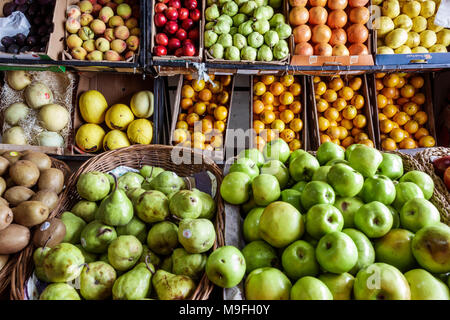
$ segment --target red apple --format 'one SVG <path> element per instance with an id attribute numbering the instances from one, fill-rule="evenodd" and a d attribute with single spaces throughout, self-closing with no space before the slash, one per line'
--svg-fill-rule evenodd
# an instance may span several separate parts
<path id="1" fill-rule="evenodd" d="M 180 0 L 169 0 L 169 3 L 168 3 L 170 7 L 175 7 L 176 9 L 181 8 L 181 4 Z"/>
<path id="2" fill-rule="evenodd" d="M 187 19 L 182 20 L 181 26 L 184 30 L 188 30 L 192 28 L 194 23 L 194 22 L 191 18 L 187 18 Z"/>
<path id="3" fill-rule="evenodd" d="M 154 49 L 154 51 L 155 55 L 160 56 L 166 55 L 167 53 L 167 48 L 163 46 L 156 46 Z"/>
<path id="4" fill-rule="evenodd" d="M 177 49 L 176 48 L 174 55 L 178 57 L 183 56 L 183 48 L 181 47 Z"/>
<path id="5" fill-rule="evenodd" d="M 199 10 L 198 9 L 194 9 L 190 11 L 190 15 L 189 15 L 191 19 L 195 22 L 199 20 L 201 16 L 201 14 Z"/>
<path id="6" fill-rule="evenodd" d="M 167 20 L 166 16 L 162 13 L 156 13 L 154 19 L 155 25 L 158 27 L 162 27 L 166 24 Z"/>
<path id="7" fill-rule="evenodd" d="M 180 20 L 184 20 L 188 18 L 189 16 L 189 10 L 185 8 L 179 8 L 178 11 L 178 19 Z"/>
<path id="8" fill-rule="evenodd" d="M 445 156 L 434 160 L 433 163 L 434 168 L 436 173 L 441 176 L 443 175 L 445 170 L 449 167 L 450 167 L 450 156 Z"/>
<path id="9" fill-rule="evenodd" d="M 162 33 L 158 33 L 155 37 L 155 40 L 157 44 L 163 46 L 167 46 L 169 41 L 168 36 L 166 34 Z"/>
<path id="10" fill-rule="evenodd" d="M 195 48 L 194 44 L 193 44 L 190 42 L 185 42 L 185 44 L 183 46 L 183 55 L 188 56 L 194 56 L 196 51 Z"/>
<path id="11" fill-rule="evenodd" d="M 167 19 L 170 20 L 177 20 L 178 18 L 178 12 L 176 8 L 172 7 L 168 7 L 165 11 L 164 13 Z"/>
<path id="12" fill-rule="evenodd" d="M 176 21 L 168 21 L 165 26 L 165 31 L 170 34 L 174 34 L 176 33 L 178 29 L 178 25 Z"/>
<path id="13" fill-rule="evenodd" d="M 187 33 L 184 29 L 180 28 L 179 28 L 176 33 L 175 35 L 177 39 L 179 39 L 181 41 L 185 40 L 187 37 Z"/>
<path id="14" fill-rule="evenodd" d="M 170 1 L 168 0 L 157 0 L 160 2 L 164 3 L 168 3 Z"/>
<path id="15" fill-rule="evenodd" d="M 443 179 L 446 186 L 449 191 L 450 189 L 450 167 L 449 167 L 445 170 L 444 174 L 444 178 Z"/>
<path id="16" fill-rule="evenodd" d="M 199 32 L 198 28 L 197 28 L 190 30 L 188 34 L 188 38 L 194 41 L 195 42 L 197 42 L 199 38 Z"/>
<path id="17" fill-rule="evenodd" d="M 179 39 L 175 38 L 171 38 L 169 41 L 168 45 L 168 49 L 171 50 L 175 50 L 181 47 L 181 43 Z"/>
<path id="18" fill-rule="evenodd" d="M 155 5 L 155 12 L 158 13 L 162 13 L 168 8 L 167 5 L 161 2 L 160 2 Z"/>
<path id="19" fill-rule="evenodd" d="M 185 0 L 184 3 L 184 5 L 187 9 L 192 10 L 198 7 L 196 6 L 198 5 L 196 0 Z"/>

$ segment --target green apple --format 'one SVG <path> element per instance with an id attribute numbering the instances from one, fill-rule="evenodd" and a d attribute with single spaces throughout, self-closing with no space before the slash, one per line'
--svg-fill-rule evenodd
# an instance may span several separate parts
<path id="1" fill-rule="evenodd" d="M 260 218 L 264 210 L 264 208 L 262 207 L 258 207 L 251 210 L 250 211 L 245 218 L 243 224 L 243 232 L 244 238 L 246 242 L 250 242 L 262 239 L 259 234 L 259 224 Z"/>
<path id="2" fill-rule="evenodd" d="M 326 163 L 331 160 L 340 159 L 345 159 L 345 153 L 342 147 L 332 142 L 325 142 L 321 144 L 317 150 L 316 156 L 318 161 L 319 161 L 320 165 L 324 165 Z"/>
<path id="3" fill-rule="evenodd" d="M 350 146 L 346 148 L 345 153 L 345 158 L 348 162 L 350 154 L 355 148 L 359 146 L 363 146 L 363 144 L 354 144 L 350 145 Z"/>
<path id="4" fill-rule="evenodd" d="M 280 186 L 278 180 L 273 175 L 265 174 L 260 174 L 259 176 L 255 177 L 251 184 L 253 195 L 255 202 L 258 206 L 266 206 L 280 197 Z"/>
<path id="5" fill-rule="evenodd" d="M 369 203 L 367 202 L 377 201 L 382 203 L 386 205 L 390 205 L 395 199 L 396 191 L 395 186 L 391 179 L 386 176 L 382 175 L 374 175 L 376 176 L 366 178 L 363 185 L 360 195 L 364 202 Z"/>
<path id="6" fill-rule="evenodd" d="M 335 191 L 337 195 L 344 197 L 354 197 L 360 192 L 363 187 L 364 181 L 362 174 L 355 170 L 351 167 L 345 164 L 337 164 L 332 166 L 327 176 L 328 183 L 332 186 Z"/>
<path id="7" fill-rule="evenodd" d="M 403 274 L 395 267 L 384 263 L 375 263 L 359 271 L 355 279 L 353 292 L 355 300 L 411 300 L 411 292 L 407 281 Z"/>
<path id="8" fill-rule="evenodd" d="M 290 293 L 292 285 L 290 281 L 286 275 L 278 269 L 270 267 L 266 267 L 253 270 L 246 279 L 244 287 L 246 300 L 289 300 Z"/>
<path id="9" fill-rule="evenodd" d="M 356 227 L 365 234 L 368 238 L 378 238 L 383 236 L 388 233 L 391 229 L 393 224 L 393 219 L 392 214 L 388 208 L 382 203 L 377 201 L 373 201 L 360 207 L 354 216 L 354 222 Z"/>
<path id="10" fill-rule="evenodd" d="M 378 173 L 387 177 L 393 180 L 395 180 L 399 178 L 403 175 L 403 162 L 401 157 L 395 154 L 388 153 L 384 152 L 382 155 L 383 159 L 378 169 Z"/>
<path id="11" fill-rule="evenodd" d="M 291 187 L 291 189 L 299 191 L 301 193 L 302 193 L 305 187 L 308 182 L 306 181 L 300 181 L 298 182 Z"/>
<path id="12" fill-rule="evenodd" d="M 330 185 L 324 182 L 320 181 L 310 181 L 305 187 L 302 193 L 301 197 L 301 201 L 302 205 L 305 210 L 309 210 L 313 206 L 317 204 L 333 204 L 335 200 L 335 195 L 334 191 Z"/>
<path id="13" fill-rule="evenodd" d="M 317 204 L 309 209 L 306 215 L 306 232 L 314 238 L 319 239 L 324 235 L 331 232 L 337 231 L 341 231 L 343 227 L 344 222 L 343 217 L 341 213 L 337 208 L 330 204 Z"/>
<path id="14" fill-rule="evenodd" d="M 216 249 L 209 256 L 206 262 L 205 268 L 206 274 L 209 280 L 218 286 L 224 288 L 230 288 L 239 284 L 242 280 L 245 274 L 246 266 L 245 259 L 241 252 L 236 247 L 227 245 Z"/>
<path id="15" fill-rule="evenodd" d="M 450 272 L 450 227 L 442 223 L 438 223 L 433 225 L 424 227 L 417 232 L 412 242 L 412 248 L 413 254 L 420 266 L 421 266 L 428 271 L 434 273 L 446 273 Z"/>
<path id="16" fill-rule="evenodd" d="M 228 203 L 237 205 L 245 203 L 249 198 L 249 191 L 251 182 L 250 178 L 247 174 L 240 172 L 232 172 L 225 176 L 220 187 L 220 192 L 223 199 Z"/>
<path id="17" fill-rule="evenodd" d="M 387 207 L 391 212 L 393 216 L 393 224 L 392 229 L 400 228 L 400 219 L 398 211 L 394 208 L 392 206 L 388 205 Z"/>
<path id="18" fill-rule="evenodd" d="M 267 206 L 264 210 L 260 218 L 259 227 L 259 234 L 263 240 L 264 240 L 274 247 L 279 248 L 285 247 L 296 240 L 300 239 L 304 232 L 304 224 L 303 217 L 297 209 L 288 203 L 280 201 L 276 201 Z"/>
<path id="19" fill-rule="evenodd" d="M 344 228 L 352 228 L 354 225 L 354 215 L 357 210 L 364 204 L 358 197 L 349 198 L 345 197 L 345 198 L 336 197 L 335 203 L 333 204 L 342 214 L 344 221 Z"/>
<path id="20" fill-rule="evenodd" d="M 287 161 L 290 155 L 290 149 L 288 145 L 284 140 L 280 139 L 276 139 L 276 140 L 271 141 L 264 146 L 263 150 L 263 154 L 266 160 L 278 160 L 284 163 Z"/>
<path id="21" fill-rule="evenodd" d="M 292 178 L 296 181 L 310 181 L 315 172 L 315 171 L 319 169 L 320 165 L 315 157 L 308 153 L 302 153 L 293 159 L 289 166 L 289 172 Z"/>
<path id="22" fill-rule="evenodd" d="M 378 168 L 382 161 L 382 154 L 377 150 L 373 148 L 361 145 L 356 147 L 350 152 L 348 160 L 351 167 L 362 174 L 365 177 L 370 177 L 374 176 Z"/>
<path id="23" fill-rule="evenodd" d="M 362 269 L 375 262 L 375 251 L 369 239 L 361 231 L 351 228 L 342 230 L 342 232 L 348 235 L 352 239 L 356 246 L 358 251 L 358 258 L 357 262 L 353 268 L 349 272 L 352 274 L 356 274 Z"/>
<path id="24" fill-rule="evenodd" d="M 301 202 L 301 192 L 298 191 L 293 189 L 286 189 L 281 192 L 281 201 L 289 203 L 292 205 L 300 212 L 302 211 Z"/>
<path id="25" fill-rule="evenodd" d="M 450 300 L 450 291 L 448 287 L 441 281 L 425 270 L 421 269 L 414 269 L 405 273 L 404 275 L 410 287 L 411 293 L 411 300 Z"/>
<path id="26" fill-rule="evenodd" d="M 302 240 L 306 241 L 307 242 L 313 246 L 315 248 L 317 247 L 318 241 L 318 240 L 312 237 L 307 233 L 305 233 L 302 238 Z"/>
<path id="27" fill-rule="evenodd" d="M 242 253 L 245 259 L 246 265 L 246 273 L 249 273 L 254 270 L 259 268 L 266 267 L 272 267 L 279 268 L 280 262 L 276 252 L 269 244 L 261 240 L 249 242 L 242 250 Z"/>
<path id="28" fill-rule="evenodd" d="M 411 249 L 411 245 L 414 234 L 408 230 L 402 229 L 393 229 L 384 236 L 376 240 L 374 245 L 375 249 L 376 257 L 377 262 L 383 262 L 391 265 L 404 272 L 413 268 L 415 264 L 415 260 Z"/>
<path id="29" fill-rule="evenodd" d="M 270 160 L 264 164 L 261 168 L 261 174 L 267 174 L 275 176 L 277 179 L 279 183 L 281 189 L 285 188 L 289 180 L 289 171 L 287 167 L 281 161 L 277 160 Z"/>
<path id="30" fill-rule="evenodd" d="M 419 230 L 423 227 L 434 224 L 440 222 L 440 214 L 436 207 L 429 201 L 425 199 L 421 198 L 413 198 L 415 199 L 408 200 L 403 206 L 400 211 L 400 220 L 403 227 L 413 232 L 417 232 Z"/>
<path id="31" fill-rule="evenodd" d="M 322 268 L 328 272 L 337 273 L 342 273 L 350 271 L 355 265 L 358 259 L 358 251 L 356 246 L 351 237 L 344 233 L 339 231 L 328 233 L 320 239 L 316 249 L 316 258 Z"/>
<path id="32" fill-rule="evenodd" d="M 250 178 L 252 180 L 257 176 L 259 175 L 259 169 L 255 162 L 252 160 L 248 158 L 240 158 L 230 166 L 230 168 L 229 172 L 241 172 L 247 174 Z"/>
<path id="33" fill-rule="evenodd" d="M 320 280 L 316 278 L 309 276 L 305 276 L 297 281 L 292 287 L 290 295 L 290 300 L 333 300 L 333 296 L 331 292 L 327 286 Z"/>
<path id="34" fill-rule="evenodd" d="M 303 240 L 298 240 L 289 245 L 283 252 L 281 257 L 281 261 L 283 269 L 285 273 L 290 279 L 295 280 L 299 279 L 305 276 L 316 276 L 319 272 L 319 266 L 316 260 L 315 255 L 315 248 L 309 243 Z"/>
<path id="35" fill-rule="evenodd" d="M 347 160 L 337 159 L 333 159 L 329 161 L 324 165 L 328 166 L 332 166 L 338 164 L 347 164 L 347 165 L 349 164 Z"/>
<path id="36" fill-rule="evenodd" d="M 328 182 L 327 179 L 327 177 L 328 173 L 332 166 L 325 165 L 327 166 L 322 166 L 317 169 L 313 175 L 311 180 L 314 181 L 319 181 Z"/>
<path id="37" fill-rule="evenodd" d="M 241 208 L 244 213 L 246 213 L 251 212 L 249 211 L 255 208 L 258 207 L 254 200 L 252 193 L 251 191 L 250 193 L 250 197 L 248 201 L 241 205 Z"/>
<path id="38" fill-rule="evenodd" d="M 290 166 L 293 160 L 300 155 L 305 154 L 305 153 L 309 154 L 308 152 L 302 149 L 298 149 L 294 151 L 290 154 L 289 160 L 288 158 L 289 166 Z"/>
<path id="39" fill-rule="evenodd" d="M 241 158 L 247 158 L 251 159 L 256 163 L 258 167 L 261 167 L 264 163 L 265 161 L 264 156 L 262 153 L 262 152 L 255 148 L 251 148 L 253 149 L 246 149 L 241 151 L 238 155 L 238 159 Z"/>
<path id="40" fill-rule="evenodd" d="M 428 200 L 429 199 L 430 199 L 433 193 L 434 188 L 434 184 L 433 180 L 429 175 L 424 172 L 423 172 L 415 170 L 408 172 L 402 176 L 399 180 L 401 182 L 411 182 L 416 184 L 421 189 L 423 193 L 423 197 Z"/>
<path id="41" fill-rule="evenodd" d="M 348 273 L 335 274 L 329 273 L 319 275 L 319 280 L 321 280 L 329 289 L 333 296 L 333 300 L 351 300 L 351 296 L 353 288 L 354 281 L 354 277 Z"/>
<path id="42" fill-rule="evenodd" d="M 408 201 L 415 198 L 424 198 L 424 196 L 422 190 L 415 183 L 409 182 L 399 182 L 399 183 L 395 185 L 396 192 L 396 196 L 394 201 L 392 204 L 395 209 L 399 211 L 400 211 L 404 204 Z"/>

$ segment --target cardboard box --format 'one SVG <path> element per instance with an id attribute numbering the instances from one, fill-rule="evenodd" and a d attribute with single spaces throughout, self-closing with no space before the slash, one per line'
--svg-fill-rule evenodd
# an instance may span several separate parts
<path id="1" fill-rule="evenodd" d="M 19 54 L 13 54 L 2 52 L 0 52 L 0 58 L 13 59 L 52 60 L 58 60 L 63 50 L 64 27 L 65 15 L 65 0 L 56 1 L 53 17 L 54 31 L 50 34 L 50 38 L 45 52 L 27 52 Z M 0 17 L 4 16 L 3 15 L 3 6 L 14 0 L 0 0 Z"/>
<path id="2" fill-rule="evenodd" d="M 301 142 L 301 149 L 306 150 L 310 150 L 311 144 L 310 146 L 308 131 L 308 123 L 307 116 L 309 112 L 308 110 L 307 97 L 308 96 L 307 89 L 307 82 L 306 80 L 307 76 L 297 75 L 293 77 L 299 78 L 301 86 L 300 100 L 301 104 L 301 110 L 300 115 L 295 117 L 300 118 L 303 123 L 303 127 L 298 137 Z M 250 76 L 250 97 L 249 120 L 249 127 L 253 130 L 253 121 L 258 119 L 254 118 L 253 108 L 254 98 L 253 88 L 254 82 L 254 76 Z M 250 137 L 250 148 L 255 148 L 254 141 L 254 137 Z M 288 128 L 288 125 L 285 126 Z"/>
<path id="3" fill-rule="evenodd" d="M 311 150 L 317 150 L 321 143 L 320 140 L 320 133 L 318 121 L 319 117 L 317 109 L 313 79 L 311 76 L 308 80 L 309 80 L 309 84 L 310 94 L 309 94 L 311 110 L 309 119 L 310 121 L 310 134 Z M 369 138 L 373 143 L 376 148 L 376 137 L 374 128 L 374 124 L 372 116 L 372 107 L 371 100 L 369 94 L 369 87 L 366 75 L 364 74 L 359 76 L 362 80 L 362 86 L 357 92 L 364 97 L 365 103 L 362 112 L 366 118 L 366 126 L 364 130 L 367 134 Z M 344 84 L 347 79 L 344 78 Z"/>

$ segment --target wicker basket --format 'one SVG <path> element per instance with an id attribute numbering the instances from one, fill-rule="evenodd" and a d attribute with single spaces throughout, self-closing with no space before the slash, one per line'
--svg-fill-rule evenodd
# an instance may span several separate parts
<path id="1" fill-rule="evenodd" d="M 216 165 L 212 159 L 205 157 L 191 149 L 184 148 L 185 155 L 188 154 L 200 164 L 184 165 L 177 165 L 171 161 L 172 150 L 178 147 L 160 145 L 134 145 L 130 147 L 105 152 L 86 161 L 71 177 L 68 185 L 63 195 L 63 199 L 55 210 L 58 215 L 62 214 L 65 210 L 72 207 L 80 198 L 76 190 L 76 183 L 80 175 L 85 172 L 96 171 L 107 172 L 114 169 L 119 166 L 126 166 L 134 168 L 139 168 L 144 165 L 158 166 L 176 173 L 181 177 L 204 171 L 208 171 L 214 175 L 217 181 L 217 185 L 220 186 L 222 179 L 222 170 Z M 26 281 L 32 273 L 33 268 L 32 256 L 34 249 L 31 244 L 21 253 L 14 269 L 12 278 L 11 289 L 11 299 L 19 300 L 23 300 L 25 296 L 24 287 Z M 217 188 L 215 200 L 217 204 L 216 218 L 214 222 L 217 237 L 213 247 L 214 249 L 224 245 L 224 203 Z M 190 298 L 192 300 L 207 300 L 213 289 L 213 285 L 204 273 L 194 293 Z"/>
<path id="2" fill-rule="evenodd" d="M 20 255 L 25 249 L 20 252 L 10 256 L 10 257 L 7 263 L 0 272 L 0 295 L 9 287 L 12 274 L 14 267 L 18 260 Z M 52 167 L 60 169 L 63 173 L 65 178 L 65 186 L 69 181 L 71 170 L 66 163 L 56 159 L 51 158 L 52 163 Z M 59 203 L 56 208 L 51 212 L 49 218 L 54 217 L 59 206 Z M 63 197 L 62 193 L 59 198 L 60 203 Z"/>

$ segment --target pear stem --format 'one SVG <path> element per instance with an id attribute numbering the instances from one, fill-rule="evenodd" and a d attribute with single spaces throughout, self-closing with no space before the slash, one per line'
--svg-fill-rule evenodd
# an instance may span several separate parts
<path id="1" fill-rule="evenodd" d="M 152 275 L 156 273 L 149 267 L 149 265 L 150 261 L 149 263 L 150 255 L 152 254 L 148 253 L 145 258 L 145 261 L 144 261 L 148 270 L 152 273 Z"/>
<path id="2" fill-rule="evenodd" d="M 118 184 L 117 178 L 116 175 L 115 175 L 111 173 L 108 173 L 113 177 L 114 181 L 114 190 L 113 188 L 112 192 L 116 191 Z"/>
<path id="3" fill-rule="evenodd" d="M 171 218 L 174 220 L 176 221 L 174 222 L 180 222 L 182 219 L 175 215 L 171 214 L 170 217 Z"/>
<path id="4" fill-rule="evenodd" d="M 187 178 L 186 176 L 185 181 L 187 182 L 188 186 L 187 190 L 192 190 L 192 184 L 188 176 Z"/>
<path id="5" fill-rule="evenodd" d="M 45 249 L 49 241 L 51 240 L 52 236 L 51 234 L 45 242 L 43 247 L 43 251 Z"/>

